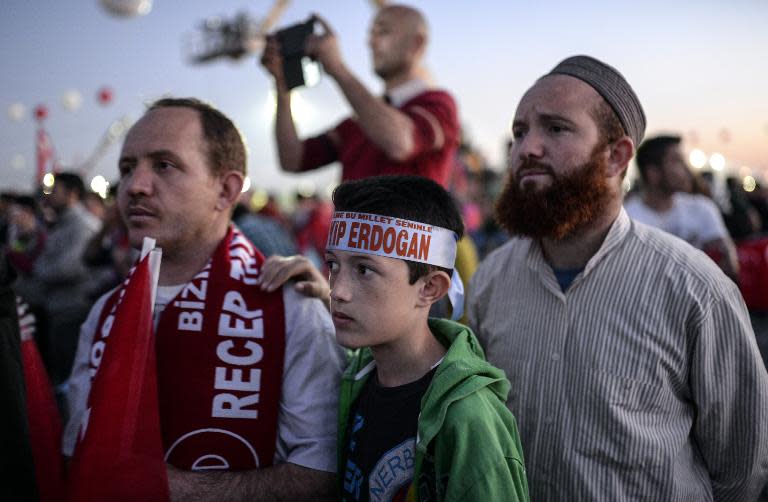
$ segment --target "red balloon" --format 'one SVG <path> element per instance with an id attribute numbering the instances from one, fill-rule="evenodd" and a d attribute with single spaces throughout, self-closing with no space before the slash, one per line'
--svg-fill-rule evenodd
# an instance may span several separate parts
<path id="1" fill-rule="evenodd" d="M 113 91 L 108 87 L 103 87 L 98 91 L 97 98 L 101 105 L 108 105 L 112 101 L 113 97 Z"/>
<path id="2" fill-rule="evenodd" d="M 47 106 L 46 106 L 42 104 L 36 106 L 34 110 L 34 114 L 35 118 L 39 121 L 41 121 L 45 120 L 48 116 L 48 110 Z"/>

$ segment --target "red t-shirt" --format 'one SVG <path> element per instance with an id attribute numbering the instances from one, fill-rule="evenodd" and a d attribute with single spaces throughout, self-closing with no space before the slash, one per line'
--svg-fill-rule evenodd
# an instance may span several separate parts
<path id="1" fill-rule="evenodd" d="M 328 164 L 335 161 L 340 161 L 342 165 L 342 181 L 354 180 L 377 175 L 388 175 L 405 174 L 425 176 L 447 187 L 459 139 L 459 125 L 456 105 L 453 99 L 447 92 L 440 90 L 428 90 L 405 102 L 399 109 L 414 122 L 414 148 L 410 157 L 404 161 L 400 162 L 391 159 L 377 146 L 371 142 L 354 119 L 349 118 L 340 123 L 335 129 L 341 142 L 337 148 L 325 134 L 310 138 L 304 141 L 304 150 L 301 171 L 311 170 Z M 437 150 L 433 149 L 436 136 L 443 135 L 442 146 Z M 441 131 L 436 131 L 429 116 L 434 118 Z"/>

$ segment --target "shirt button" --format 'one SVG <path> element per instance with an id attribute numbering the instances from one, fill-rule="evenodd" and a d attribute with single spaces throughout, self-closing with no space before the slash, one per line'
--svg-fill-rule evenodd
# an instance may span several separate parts
<path id="1" fill-rule="evenodd" d="M 555 352 L 551 354 L 551 359 L 554 361 L 559 361 L 560 359 L 560 355 L 557 353 Z"/>
<path id="2" fill-rule="evenodd" d="M 544 422 L 546 425 L 550 425 L 554 423 L 554 417 L 550 415 L 545 417 Z"/>

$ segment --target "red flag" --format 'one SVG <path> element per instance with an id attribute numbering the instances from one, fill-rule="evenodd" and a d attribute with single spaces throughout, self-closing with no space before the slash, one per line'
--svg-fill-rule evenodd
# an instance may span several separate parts
<path id="1" fill-rule="evenodd" d="M 89 399 L 89 408 L 81 428 L 81 437 L 75 449 L 70 476 L 69 496 L 71 501 L 165 501 L 169 499 L 167 476 L 161 437 L 158 405 L 154 337 L 152 332 L 151 285 L 148 254 L 138 264 L 127 282 L 122 299 L 116 307 L 114 321 L 105 346 L 100 364 L 93 381 Z"/>
<path id="2" fill-rule="evenodd" d="M 44 502 L 60 500 L 64 487 L 64 475 L 61 450 L 61 440 L 62 426 L 50 382 L 34 340 L 35 320 L 33 315 L 28 312 L 28 306 L 17 298 L 17 306 L 22 343 L 21 350 L 26 392 L 27 411 L 30 439 L 40 500 Z"/>

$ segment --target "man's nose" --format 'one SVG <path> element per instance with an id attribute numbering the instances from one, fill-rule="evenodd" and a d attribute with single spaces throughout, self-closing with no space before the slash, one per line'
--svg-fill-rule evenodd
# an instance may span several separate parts
<path id="1" fill-rule="evenodd" d="M 544 153 L 544 144 L 542 136 L 534 131 L 528 131 L 527 133 L 516 139 L 514 141 L 510 148 L 510 160 L 518 159 L 523 160 L 534 158 L 538 159 L 542 157 Z"/>
<path id="2" fill-rule="evenodd" d="M 153 189 L 154 175 L 151 169 L 146 166 L 138 165 L 132 171 L 129 177 L 120 181 L 121 184 L 126 182 L 126 192 L 132 195 L 150 195 Z"/>

